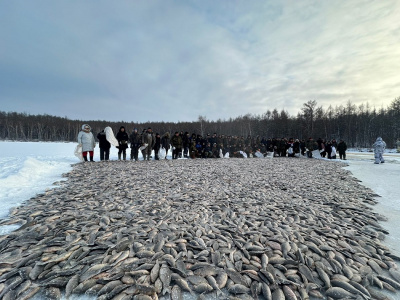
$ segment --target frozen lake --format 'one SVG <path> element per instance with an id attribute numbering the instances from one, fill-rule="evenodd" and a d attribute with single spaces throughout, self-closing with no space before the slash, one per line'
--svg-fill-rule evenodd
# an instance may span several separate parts
<path id="1" fill-rule="evenodd" d="M 76 143 L 2 142 L 0 144 L 0 167 L 2 171 L 0 175 L 0 218 L 6 218 L 12 208 L 21 205 L 26 200 L 55 186 L 54 182 L 63 180 L 62 174 L 68 172 L 72 169 L 71 165 L 80 161 L 73 155 Z M 376 194 L 380 195 L 379 204 L 374 206 L 374 210 L 388 218 L 387 222 L 381 223 L 390 233 L 386 238 L 385 243 L 395 254 L 400 256 L 400 209 L 400 154 L 394 153 L 385 154 L 386 163 L 378 165 L 373 164 L 373 153 L 365 152 L 348 152 L 346 162 L 349 166 L 343 166 L 348 170 L 365 186 L 371 188 Z M 0 234 L 4 234 L 16 229 L 16 225 L 0 227 Z M 110 155 L 111 160 L 117 159 L 117 150 L 113 146 Z M 98 148 L 95 148 L 95 161 L 99 160 Z M 79 299 L 88 299 L 88 297 L 79 297 Z M 400 299 L 399 296 L 391 299 Z M 127 152 L 129 158 L 129 148 Z"/>

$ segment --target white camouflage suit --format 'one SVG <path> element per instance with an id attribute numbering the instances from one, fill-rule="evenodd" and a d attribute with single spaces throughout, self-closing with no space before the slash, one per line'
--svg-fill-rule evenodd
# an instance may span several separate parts
<path id="1" fill-rule="evenodd" d="M 383 155 L 386 145 L 386 144 L 382 139 L 381 137 L 378 137 L 375 142 L 372 146 L 374 148 L 375 162 L 374 162 L 375 164 L 384 163 Z"/>

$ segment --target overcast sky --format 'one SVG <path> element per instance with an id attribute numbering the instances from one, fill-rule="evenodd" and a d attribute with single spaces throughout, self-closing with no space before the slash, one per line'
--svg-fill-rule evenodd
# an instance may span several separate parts
<path id="1" fill-rule="evenodd" d="M 160 1 L 42 0 L 33 1 L 1 0 L 0 5 L 0 110 L 63 116 L 73 119 L 146 122 L 144 121 L 195 121 L 200 114 L 211 120 L 224 119 L 246 114 L 261 114 L 271 109 L 286 110 L 292 115 L 296 115 L 306 101 L 315 100 L 321 107 L 344 105 L 350 100 L 355 104 L 367 103 L 378 108 L 388 106 L 400 93 L 400 0 L 372 1 L 319 1 L 272 1 L 194 0 Z"/>

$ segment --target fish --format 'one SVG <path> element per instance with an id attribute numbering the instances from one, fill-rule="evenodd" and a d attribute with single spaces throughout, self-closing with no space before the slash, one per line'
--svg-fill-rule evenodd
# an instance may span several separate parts
<path id="1" fill-rule="evenodd" d="M 234 284 L 228 288 L 228 292 L 232 294 L 246 294 L 250 292 L 250 288 L 241 284 Z"/>
<path id="2" fill-rule="evenodd" d="M 218 297 L 225 297 L 220 290 L 225 288 L 232 298 L 250 299 L 262 296 L 266 299 L 303 298 L 369 297 L 368 284 L 391 290 L 399 290 L 400 276 L 395 264 L 396 256 L 381 240 L 387 233 L 378 222 L 384 218 L 368 207 L 365 200 L 371 199 L 372 192 L 353 179 L 341 166 L 331 162 L 312 160 L 250 160 L 230 159 L 226 160 L 190 160 L 162 161 L 146 164 L 114 161 L 107 164 L 75 165 L 69 174 L 65 185 L 34 197 L 13 211 L 7 223 L 23 225 L 17 230 L 0 238 L 0 291 L 3 297 L 24 299 L 46 290 L 64 290 L 66 298 L 76 294 L 96 294 L 99 299 L 154 298 L 167 294 L 177 298 L 185 291 L 197 297 L 202 293 L 216 292 Z M 287 169 L 299 175 L 305 169 L 311 171 L 300 178 L 294 177 L 287 181 Z M 131 180 L 133 173 L 141 175 Z M 180 175 L 170 177 L 171 171 Z M 331 185 L 333 189 L 320 189 Z"/>
<path id="3" fill-rule="evenodd" d="M 163 285 L 162 295 L 164 295 L 167 293 L 171 294 L 170 284 L 171 282 L 171 271 L 165 263 L 161 265 L 159 272 L 159 277 Z"/>
<path id="4" fill-rule="evenodd" d="M 174 285 L 172 288 L 171 293 L 171 299 L 174 300 L 183 300 L 183 297 L 181 289 L 178 285 Z"/>
<path id="5" fill-rule="evenodd" d="M 201 294 L 206 293 L 213 291 L 213 287 L 206 282 L 205 283 L 201 283 L 197 285 L 194 285 L 192 289 L 194 291 Z"/>
<path id="6" fill-rule="evenodd" d="M 282 289 L 278 287 L 278 288 L 275 289 L 272 294 L 272 300 L 285 300 L 285 295 Z"/>
<path id="7" fill-rule="evenodd" d="M 340 287 L 331 287 L 326 291 L 326 295 L 334 299 L 335 299 L 354 298 L 354 294 L 351 293 Z"/>

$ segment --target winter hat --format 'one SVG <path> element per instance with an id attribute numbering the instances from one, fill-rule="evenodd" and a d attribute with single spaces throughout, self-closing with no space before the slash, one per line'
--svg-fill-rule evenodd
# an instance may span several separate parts
<path id="1" fill-rule="evenodd" d="M 88 128 L 89 132 L 91 128 L 88 124 L 84 124 L 83 126 L 82 124 L 82 130 L 88 130 L 85 128 Z"/>

